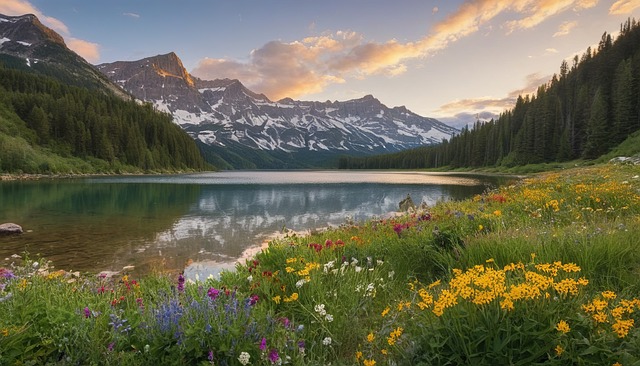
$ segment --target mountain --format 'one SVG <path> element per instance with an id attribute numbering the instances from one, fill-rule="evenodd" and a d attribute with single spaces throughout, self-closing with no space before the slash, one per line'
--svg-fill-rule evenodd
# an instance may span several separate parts
<path id="1" fill-rule="evenodd" d="M 204 161 L 200 150 L 193 139 L 174 123 L 170 115 L 158 112 L 148 105 L 143 105 L 66 46 L 62 37 L 42 24 L 32 15 L 13 17 L 0 15 L 0 173 L 83 173 L 112 172 L 187 171 L 211 169 Z"/>
<path id="2" fill-rule="evenodd" d="M 151 103 L 159 110 L 172 114 L 175 121 L 200 143 L 205 155 L 209 152 L 225 160 L 235 167 L 299 167 L 302 158 L 320 160 L 341 154 L 364 155 L 398 151 L 427 144 L 437 143 L 454 135 L 457 130 L 434 119 L 420 116 L 403 107 L 389 108 L 371 95 L 343 102 L 324 102 L 298 101 L 288 98 L 273 102 L 264 95 L 252 92 L 239 81 L 230 79 L 202 80 L 189 74 L 176 54 L 170 53 L 133 61 L 123 61 L 101 64 L 96 67 L 111 80 L 139 99 Z M 243 157 L 248 152 L 253 155 L 249 162 Z"/>
<path id="3" fill-rule="evenodd" d="M 0 14 L 0 59 L 4 64 L 13 68 L 53 77 L 67 84 L 109 91 L 124 99 L 131 99 L 130 95 L 112 83 L 92 65 L 67 47 L 62 37 L 54 31 L 42 24 L 35 15 L 29 14 L 18 16 L 9 16 Z"/>

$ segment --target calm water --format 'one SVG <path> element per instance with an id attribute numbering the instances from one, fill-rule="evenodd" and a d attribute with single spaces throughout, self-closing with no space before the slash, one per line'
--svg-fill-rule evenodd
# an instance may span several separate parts
<path id="1" fill-rule="evenodd" d="M 120 270 L 123 266 L 134 265 L 139 272 L 154 270 L 185 270 L 187 274 L 205 276 L 226 268 L 233 268 L 238 259 L 256 252 L 264 242 L 285 229 L 304 231 L 339 225 L 348 220 L 360 221 L 397 211 L 399 202 L 409 194 L 415 203 L 433 204 L 438 200 L 461 199 L 483 192 L 488 186 L 498 184 L 495 177 L 467 176 L 406 172 L 294 171 L 243 171 L 162 176 L 108 177 L 11 182 L 0 182 L 0 223 L 13 222 L 21 225 L 27 233 L 17 237 L 0 237 L 0 261 L 15 253 L 38 253 L 53 261 L 57 268 L 84 271 Z"/>

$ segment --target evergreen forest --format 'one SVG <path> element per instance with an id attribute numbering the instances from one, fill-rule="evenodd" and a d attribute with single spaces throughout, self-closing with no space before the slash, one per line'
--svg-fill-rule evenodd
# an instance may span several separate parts
<path id="1" fill-rule="evenodd" d="M 142 105 L 132 100 L 124 100 L 109 92 L 66 84 L 57 79 L 7 67 L 0 63 L 0 172 L 49 174 L 54 173 L 133 172 L 203 170 L 209 168 L 194 141 L 178 126 L 173 123 L 171 115 L 157 112 L 149 105 Z"/>
<path id="2" fill-rule="evenodd" d="M 589 47 L 580 58 L 577 54 L 571 62 L 562 61 L 559 72 L 547 84 L 539 86 L 534 96 L 519 96 L 513 108 L 502 113 L 498 118 L 483 122 L 477 121 L 472 128 L 465 128 L 458 134 L 440 144 L 427 146 L 396 153 L 367 157 L 341 157 L 338 164 L 340 169 L 367 169 L 466 168 L 489 167 L 499 166 L 510 167 L 533 164 L 569 161 L 579 159 L 595 159 L 607 153 L 640 128 L 640 24 L 634 19 L 630 19 L 621 26 L 619 37 L 615 38 L 605 32 L 595 49 Z"/>

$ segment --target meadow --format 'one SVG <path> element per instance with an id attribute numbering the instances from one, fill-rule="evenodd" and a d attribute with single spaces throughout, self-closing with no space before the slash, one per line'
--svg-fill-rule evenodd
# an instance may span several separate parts
<path id="1" fill-rule="evenodd" d="M 442 202 L 397 217 L 350 223 L 311 235 L 286 234 L 250 260 L 218 278 L 187 280 L 180 274 L 159 272 L 139 278 L 127 274 L 110 277 L 56 270 L 46 259 L 25 255 L 12 257 L 0 271 L 0 365 L 361 365 L 640 365 L 640 298 L 640 166 L 603 164 L 535 174 L 513 185 L 500 187 L 468 200 Z"/>

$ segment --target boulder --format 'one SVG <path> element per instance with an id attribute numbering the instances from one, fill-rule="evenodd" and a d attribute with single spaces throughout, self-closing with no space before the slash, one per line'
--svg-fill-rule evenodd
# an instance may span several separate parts
<path id="1" fill-rule="evenodd" d="M 414 203 L 409 194 L 408 194 L 406 198 L 399 202 L 399 210 L 402 211 L 408 211 L 411 209 L 415 210 L 416 208 L 415 204 Z"/>
<path id="2" fill-rule="evenodd" d="M 0 224 L 0 235 L 8 235 L 19 234 L 23 233 L 23 230 L 21 226 L 13 223 L 3 223 L 5 224 Z"/>
<path id="3" fill-rule="evenodd" d="M 625 164 L 636 165 L 640 165 L 640 155 L 633 155 L 635 156 L 627 157 L 616 157 L 609 160 L 609 163 L 614 164 Z"/>

